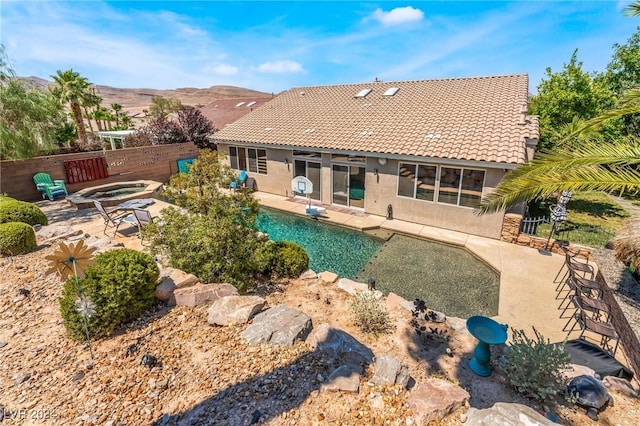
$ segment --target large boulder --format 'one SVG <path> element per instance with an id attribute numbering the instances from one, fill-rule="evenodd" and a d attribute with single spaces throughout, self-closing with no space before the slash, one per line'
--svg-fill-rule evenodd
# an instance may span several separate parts
<path id="1" fill-rule="evenodd" d="M 225 283 L 217 284 L 206 284 L 198 283 L 194 285 L 175 289 L 174 294 L 175 300 L 177 305 L 192 307 L 204 305 L 208 305 L 221 298 L 239 294 L 236 288 L 230 284 Z"/>
<path id="2" fill-rule="evenodd" d="M 295 342 L 304 340 L 308 335 L 312 328 L 312 322 L 310 317 L 304 313 L 293 309 L 283 305 L 278 305 L 255 316 L 252 323 L 241 335 L 246 340 L 253 345 L 264 343 L 270 343 L 282 346 L 292 346 Z"/>
<path id="3" fill-rule="evenodd" d="M 445 380 L 434 378 L 430 378 L 424 383 L 414 387 L 408 399 L 408 403 L 414 414 L 414 418 L 418 426 L 427 426 L 430 422 L 442 419 L 464 405 L 467 404 L 470 396 L 467 391 Z"/>
<path id="4" fill-rule="evenodd" d="M 375 368 L 373 377 L 368 382 L 375 385 L 381 385 L 386 384 L 407 386 L 410 378 L 408 365 L 402 363 L 397 359 L 390 355 L 383 354 L 375 357 Z"/>
<path id="5" fill-rule="evenodd" d="M 263 309 L 266 303 L 264 298 L 257 296 L 227 296 L 214 301 L 208 310 L 208 323 L 212 325 L 218 325 L 222 326 L 238 324 L 243 324 L 249 321 L 251 317 Z"/>
<path id="6" fill-rule="evenodd" d="M 498 402 L 489 408 L 483 409 L 470 408 L 467 413 L 467 417 L 466 426 L 501 426 L 530 425 L 551 426 L 556 424 L 531 408 L 522 404 Z"/>
<path id="7" fill-rule="evenodd" d="M 166 279 L 172 281 L 177 289 L 193 286 L 199 282 L 198 278 L 195 275 L 187 273 L 181 270 L 172 268 L 167 268 L 162 270 L 160 276 L 163 281 Z"/>
<path id="8" fill-rule="evenodd" d="M 312 347 L 319 351 L 325 352 L 329 356 L 338 359 L 346 363 L 355 365 L 364 363 L 368 364 L 372 363 L 374 356 L 373 351 L 344 331 L 334 328 L 329 323 L 322 323 L 311 333 L 307 341 Z"/>

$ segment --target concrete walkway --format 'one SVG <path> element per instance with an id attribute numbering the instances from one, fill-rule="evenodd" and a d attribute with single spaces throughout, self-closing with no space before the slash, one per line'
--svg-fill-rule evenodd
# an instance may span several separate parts
<path id="1" fill-rule="evenodd" d="M 560 312 L 557 308 L 559 302 L 556 298 L 554 278 L 563 264 L 564 258 L 558 255 L 542 255 L 536 250 L 505 243 L 500 241 L 398 220 L 388 220 L 384 217 L 371 215 L 339 208 L 329 207 L 320 220 L 361 230 L 373 230 L 380 229 L 419 237 L 464 247 L 487 263 L 500 273 L 499 314 L 493 319 L 517 329 L 523 329 L 532 337 L 532 326 L 552 341 L 562 341 L 567 335 L 561 330 L 567 319 L 559 319 Z M 51 202 L 45 200 L 37 203 L 43 210 L 53 225 L 67 224 L 88 234 L 104 238 L 103 230 L 105 225 L 95 209 L 76 210 L 63 200 Z M 255 194 L 261 205 L 305 216 L 305 201 L 259 192 Z M 108 236 L 130 248 L 143 249 L 135 227 L 123 225 L 114 238 L 112 229 L 107 231 Z M 148 208 L 154 217 L 170 204 L 157 200 Z"/>

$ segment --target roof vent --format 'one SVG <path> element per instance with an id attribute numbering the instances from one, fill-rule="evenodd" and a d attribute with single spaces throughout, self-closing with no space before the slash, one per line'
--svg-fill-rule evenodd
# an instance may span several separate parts
<path id="1" fill-rule="evenodd" d="M 316 130 L 313 128 L 308 128 L 304 130 L 304 133 L 312 133 Z"/>
<path id="2" fill-rule="evenodd" d="M 399 88 L 397 87 L 392 87 L 388 89 L 383 93 L 384 98 L 385 97 L 389 97 L 393 96 L 398 92 Z"/>
<path id="3" fill-rule="evenodd" d="M 365 130 L 360 133 L 361 136 L 369 136 L 373 134 L 373 131 L 369 131 Z"/>
<path id="4" fill-rule="evenodd" d="M 442 138 L 440 133 L 429 133 L 425 135 L 425 140 L 438 139 Z"/>
<path id="5" fill-rule="evenodd" d="M 372 90 L 372 89 L 365 88 L 367 89 L 363 89 L 354 96 L 356 98 L 363 98 L 367 96 Z"/>
<path id="6" fill-rule="evenodd" d="M 263 130 L 265 131 L 271 131 L 274 129 L 270 127 L 268 127 Z"/>
<path id="7" fill-rule="evenodd" d="M 300 96 L 304 96 L 305 94 L 305 92 L 304 91 L 300 91 L 299 94 Z"/>
<path id="8" fill-rule="evenodd" d="M 245 106 L 249 108 L 251 107 L 257 103 L 256 101 L 251 101 L 253 102 L 250 102 Z"/>
<path id="9" fill-rule="evenodd" d="M 239 107 L 243 105 L 244 105 L 245 102 L 243 101 L 238 103 L 234 106 L 237 107 Z"/>

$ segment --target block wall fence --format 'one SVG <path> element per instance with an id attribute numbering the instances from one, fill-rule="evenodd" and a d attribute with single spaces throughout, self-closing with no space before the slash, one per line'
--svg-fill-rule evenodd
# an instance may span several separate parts
<path id="1" fill-rule="evenodd" d="M 25 201 L 36 201 L 42 199 L 41 193 L 37 191 L 33 179 L 33 175 L 39 172 L 45 172 L 51 175 L 52 179 L 64 180 L 69 192 L 74 192 L 87 187 L 125 181 L 140 180 L 152 180 L 160 182 L 167 182 L 172 174 L 177 172 L 177 160 L 197 157 L 199 152 L 198 147 L 190 143 L 182 144 L 160 145 L 121 149 L 46 156 L 22 160 L 5 160 L 0 162 L 0 193 L 5 193 L 11 197 Z M 109 174 L 107 178 L 72 184 L 67 183 L 64 161 L 89 159 L 102 156 L 106 158 Z"/>

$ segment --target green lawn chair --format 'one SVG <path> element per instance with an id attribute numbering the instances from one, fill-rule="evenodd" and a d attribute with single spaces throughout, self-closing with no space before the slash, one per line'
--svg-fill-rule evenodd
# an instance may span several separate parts
<path id="1" fill-rule="evenodd" d="M 53 201 L 55 196 L 61 194 L 68 195 L 66 187 L 63 180 L 53 180 L 48 173 L 41 172 L 34 175 L 33 178 L 34 182 L 36 185 L 37 190 L 41 191 L 43 199 L 47 196 L 51 202 Z"/>

